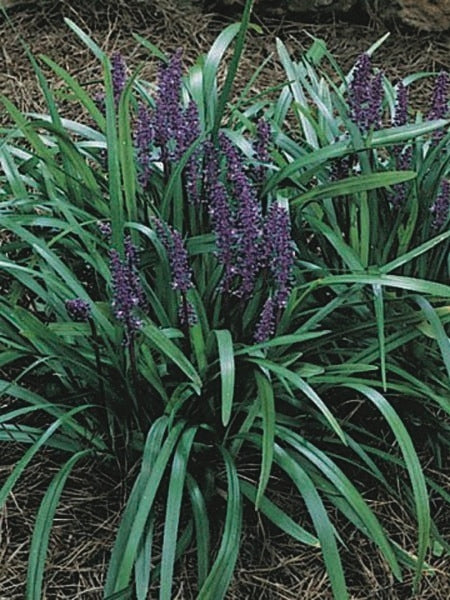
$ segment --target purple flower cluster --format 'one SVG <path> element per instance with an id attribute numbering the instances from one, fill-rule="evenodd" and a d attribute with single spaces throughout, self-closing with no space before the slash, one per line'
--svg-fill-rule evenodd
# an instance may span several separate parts
<path id="1" fill-rule="evenodd" d="M 135 333 L 142 325 L 141 320 L 135 316 L 135 309 L 139 307 L 143 307 L 145 303 L 143 290 L 139 279 L 137 254 L 135 246 L 132 244 L 131 239 L 127 237 L 124 243 L 125 250 L 123 259 L 121 259 L 119 252 L 115 249 L 111 249 L 109 253 L 110 259 L 110 269 L 112 277 L 113 298 L 112 305 L 114 316 L 123 324 L 125 334 L 124 345 L 129 346 L 133 339 Z"/>
<path id="2" fill-rule="evenodd" d="M 450 213 L 450 180 L 444 179 L 441 184 L 439 193 L 434 202 L 430 210 L 433 215 L 432 228 L 436 231 L 440 230 L 445 225 Z"/>
<path id="3" fill-rule="evenodd" d="M 139 179 L 139 183 L 145 188 L 148 183 L 151 171 L 151 147 L 154 137 L 154 131 L 150 113 L 144 104 L 140 103 L 139 105 L 136 126 L 134 134 L 134 140 L 137 153 L 137 161 L 140 168 Z"/>
<path id="4" fill-rule="evenodd" d="M 140 106 L 138 114 L 134 138 L 137 152 L 137 159 L 140 166 L 140 183 L 145 187 L 148 181 L 151 170 L 152 145 L 159 147 L 160 157 L 167 171 L 171 163 L 179 161 L 183 155 L 198 138 L 200 134 L 200 126 L 197 105 L 192 100 L 185 109 L 181 100 L 182 84 L 182 50 L 178 49 L 172 56 L 167 64 L 161 66 L 159 73 L 158 88 L 155 103 L 155 108 L 151 115 L 145 107 Z M 183 173 L 186 192 L 190 201 L 194 203 L 199 202 L 199 194 L 198 185 L 200 181 L 201 150 L 197 148 L 189 158 Z"/>
<path id="5" fill-rule="evenodd" d="M 260 318 L 257 325 L 255 330 L 254 339 L 256 343 L 261 343 L 270 339 L 275 332 L 275 305 L 272 299 L 268 298 L 261 312 Z"/>
<path id="6" fill-rule="evenodd" d="M 69 315 L 74 321 L 81 322 L 86 322 L 90 318 L 91 314 L 91 310 L 90 306 L 88 302 L 79 298 L 74 299 L 66 300 L 65 305 L 67 311 Z"/>
<path id="7" fill-rule="evenodd" d="M 241 297 L 246 298 L 250 296 L 253 290 L 257 275 L 261 268 L 261 248 L 262 220 L 261 207 L 258 201 L 255 189 L 246 174 L 243 160 L 235 147 L 225 135 L 221 135 L 219 142 L 226 159 L 228 179 L 231 185 L 236 205 L 236 243 L 237 249 L 235 266 L 240 279 L 240 287 L 236 294 Z"/>
<path id="8" fill-rule="evenodd" d="M 273 278 L 275 291 L 273 303 L 279 309 L 285 308 L 292 286 L 292 273 L 294 262 L 294 254 L 290 232 L 290 223 L 288 211 L 277 203 L 274 202 L 270 207 L 265 220 L 264 233 L 265 250 L 267 258 L 267 265 Z"/>
<path id="9" fill-rule="evenodd" d="M 126 72 L 126 64 L 124 59 L 120 52 L 115 52 L 112 56 L 112 78 L 113 94 L 116 107 L 118 106 L 120 99 L 121 94 L 125 86 L 127 77 Z"/>
<path id="10" fill-rule="evenodd" d="M 349 85 L 349 95 L 350 117 L 355 124 L 359 127 L 362 132 L 367 133 L 371 128 L 378 129 L 381 125 L 383 92 L 382 77 L 382 72 L 373 75 L 371 60 L 367 53 L 364 53 L 359 56 L 354 69 L 352 79 Z"/>
<path id="11" fill-rule="evenodd" d="M 155 219 L 155 227 L 157 234 L 167 253 L 172 275 L 172 285 L 173 289 L 178 290 L 184 295 L 193 286 L 192 279 L 192 273 L 188 261 L 188 256 L 181 234 L 171 226 L 164 223 L 160 219 Z"/>
<path id="12" fill-rule="evenodd" d="M 442 70 L 437 77 L 433 91 L 431 106 L 428 116 L 428 120 L 440 119 L 444 118 L 448 115 L 449 109 L 449 84 L 450 82 L 448 73 Z M 433 142 L 438 143 L 442 138 L 444 134 L 444 130 L 440 129 L 433 132 Z"/>

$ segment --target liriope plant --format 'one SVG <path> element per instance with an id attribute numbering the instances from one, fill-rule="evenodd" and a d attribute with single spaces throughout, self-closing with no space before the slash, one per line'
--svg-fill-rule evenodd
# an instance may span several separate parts
<path id="1" fill-rule="evenodd" d="M 448 412 L 450 354 L 447 334 L 449 287 L 445 282 L 446 260 L 438 260 L 431 273 L 420 269 L 417 260 L 447 244 L 446 220 L 433 230 L 437 213 L 427 199 L 429 229 L 402 234 L 409 208 L 399 208 L 396 193 L 414 194 L 438 175 L 438 149 L 446 145 L 444 111 L 412 124 L 380 122 L 355 114 L 356 75 L 343 77 L 340 85 L 319 74 L 319 62 L 326 58 L 335 64 L 322 42 L 315 41 L 303 64 L 293 62 L 279 42 L 280 58 L 286 70 L 286 82 L 251 98 L 248 85 L 236 99 L 231 93 L 250 18 L 251 2 L 247 2 L 241 24 L 226 27 L 209 52 L 184 74 L 181 50 L 168 57 L 144 40 L 139 40 L 161 64 L 156 87 L 128 72 L 122 56 L 109 57 L 74 22 L 67 23 L 103 64 L 104 90 L 88 90 L 48 57 L 41 58 L 65 83 L 90 116 L 84 123 L 61 118 L 54 95 L 36 60 L 31 57 L 48 106 L 48 115 L 24 115 L 5 97 L 3 103 L 15 124 L 0 139 L 0 217 L 4 240 L 1 250 L 0 353 L 2 395 L 9 400 L 1 418 L 0 439 L 5 443 L 26 443 L 29 447 L 0 490 L 2 505 L 32 458 L 45 444 L 60 450 L 66 458 L 42 499 L 31 542 L 26 599 L 40 599 L 51 526 L 64 485 L 77 462 L 91 455 L 122 466 L 138 461 L 140 467 L 116 533 L 104 586 L 104 598 L 148 598 L 150 586 L 158 586 L 160 600 L 172 599 L 176 561 L 190 545 L 196 548 L 198 599 L 223 598 L 233 577 L 243 530 L 243 507 L 248 503 L 301 544 L 320 548 L 335 599 L 348 598 L 338 532 L 328 512 L 330 504 L 374 543 L 397 579 L 412 567 L 417 586 L 432 540 L 447 548 L 430 515 L 428 485 L 445 500 L 445 492 L 426 478 L 401 410 L 402 397 L 421 406 L 439 433 L 441 447 L 448 446 L 447 430 L 435 415 Z M 417 520 L 418 537 L 415 555 L 398 546 L 366 501 L 358 474 L 363 473 L 393 497 L 399 494 L 389 475 L 393 467 L 403 473 L 404 503 Z M 297 489 L 311 520 L 302 527 L 275 501 L 271 475 L 274 464 Z M 357 400 L 381 414 L 399 452 L 392 455 L 366 423 L 343 413 L 340 399 Z M 222 89 L 216 74 L 230 46 L 235 46 Z M 401 93 L 385 82 L 385 106 L 401 106 Z M 386 242 L 385 216 L 400 211 L 390 243 Z M 245 456 L 258 456 L 258 471 L 249 477 Z M 407 170 L 398 158 L 415 148 Z M 344 177 L 335 168 L 352 160 Z M 380 76 L 369 74 L 372 86 L 380 86 Z M 355 68 L 362 78 L 367 56 Z M 417 352 L 417 366 L 411 362 L 409 348 Z M 424 352 L 431 363 L 423 368 Z"/>

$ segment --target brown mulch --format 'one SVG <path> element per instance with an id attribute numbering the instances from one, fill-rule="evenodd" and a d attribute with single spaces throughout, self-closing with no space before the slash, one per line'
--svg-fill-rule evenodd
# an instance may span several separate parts
<path id="1" fill-rule="evenodd" d="M 45 574 L 42 600 L 101 600 L 105 573 L 121 514 L 135 474 L 133 469 L 126 479 L 100 461 L 89 460 L 75 468 L 66 484 L 53 526 Z M 225 600 L 333 600 L 320 551 L 298 543 L 272 527 L 253 510 L 246 511 L 241 553 L 233 581 Z M 340 548 L 351 600 L 447 600 L 450 596 L 450 556 L 430 556 L 426 558 L 434 571 L 424 574 L 417 596 L 411 593 L 412 574 L 404 569 L 404 582 L 395 580 L 374 546 L 330 507 L 331 515 L 346 546 Z M 36 459 L 16 486 L 6 506 L 0 513 L 0 600 L 24 600 L 29 546 L 35 516 L 47 485 L 58 470 L 59 455 L 54 451 L 45 449 Z M 405 548 L 415 553 L 417 531 L 414 522 L 398 502 L 373 490 L 368 490 L 370 504 L 393 538 Z M 172 598 L 180 600 L 194 600 L 196 596 L 195 575 L 196 571 L 195 550 L 185 553 L 176 573 Z M 310 529 L 309 520 L 297 492 L 286 487 L 286 481 L 272 481 L 271 488 L 277 490 L 275 501 L 286 510 L 301 524 Z M 1 444 L 2 464 L 0 468 L 0 481 L 4 480 L 20 455 L 20 449 Z M 450 520 L 439 503 L 433 506 L 433 515 L 441 533 L 450 539 Z M 450 489 L 450 468 L 446 473 L 432 474 L 444 488 Z M 152 587 L 150 598 L 158 598 L 158 589 L 156 585 Z"/>
<path id="2" fill-rule="evenodd" d="M 124 54 L 131 68 L 145 61 L 142 77 L 153 80 L 157 64 L 133 37 L 133 33 L 139 34 L 166 52 L 170 52 L 181 45 L 185 49 L 185 61 L 192 64 L 198 55 L 207 50 L 226 23 L 239 18 L 204 12 L 198 2 L 191 3 L 187 0 L 136 0 L 113 2 L 104 2 L 97 0 L 74 3 L 67 0 L 42 0 L 11 11 L 10 23 L 0 14 L 0 91 L 14 101 L 22 111 L 45 111 L 45 105 L 23 44 L 24 40 L 34 56 L 47 55 L 83 82 L 95 84 L 102 77 L 97 60 L 68 28 L 62 20 L 68 16 L 95 40 L 109 54 L 118 49 Z M 350 68 L 357 56 L 386 32 L 375 26 L 365 26 L 334 21 L 324 24 L 294 22 L 282 19 L 264 18 L 255 15 L 254 21 L 263 28 L 263 35 L 254 32 L 250 35 L 241 69 L 241 76 L 245 82 L 256 67 L 272 52 L 275 57 L 259 79 L 258 86 L 264 88 L 273 84 L 274 76 L 281 75 L 281 69 L 276 58 L 274 40 L 278 36 L 285 42 L 294 56 L 299 57 L 311 44 L 310 35 L 324 39 L 344 69 Z M 375 55 L 374 64 L 383 68 L 392 81 L 414 72 L 427 72 L 450 68 L 450 38 L 448 34 L 430 34 L 399 31 L 394 31 Z M 415 86 L 414 104 L 419 107 L 427 105 L 432 82 L 429 80 Z M 63 92 L 63 88 L 54 74 L 44 69 L 58 91 Z M 70 105 L 67 110 L 71 117 L 77 117 L 78 106 Z M 6 113 L 0 114 L 0 122 L 6 121 Z"/>
<path id="3" fill-rule="evenodd" d="M 100 80 L 100 69 L 96 60 L 62 21 L 68 16 L 93 37 L 102 48 L 109 52 L 121 50 L 131 68 L 146 60 L 143 77 L 152 80 L 158 64 L 131 36 L 136 32 L 168 53 L 183 45 L 187 62 L 192 63 L 200 53 L 205 52 L 230 18 L 207 12 L 197 3 L 192 5 L 186 0 L 104 2 L 99 0 L 77 2 L 45 0 L 14 10 L 9 24 L 0 13 L 0 91 L 24 111 L 45 111 L 44 102 L 21 40 L 25 40 L 34 55 L 46 54 L 94 90 Z M 106 474 L 103 464 L 89 461 L 75 469 L 65 489 L 52 533 L 43 600 L 101 600 L 105 570 L 119 519 L 131 482 Z M 226 600 L 327 600 L 331 598 L 330 587 L 318 552 L 295 543 L 286 536 L 273 530 L 257 515 L 249 514 L 235 579 Z M 49 450 L 39 456 L 15 489 L 5 509 L 0 512 L 0 600 L 23 600 L 29 542 L 35 516 L 47 483 L 57 471 L 57 457 Z M 256 15 L 255 20 L 263 27 L 264 35 L 250 34 L 240 76 L 246 81 L 255 67 L 274 50 L 274 37 L 279 36 L 297 58 L 311 43 L 308 34 L 323 38 L 343 68 L 348 70 L 357 56 L 385 32 L 380 28 L 332 21 L 326 24 L 292 22 L 285 20 L 262 20 Z M 352 600 L 412 600 L 410 575 L 406 574 L 404 583 L 395 582 L 376 550 L 349 525 L 342 524 L 344 539 L 348 548 L 342 552 Z M 374 56 L 375 65 L 382 67 L 392 80 L 414 72 L 450 69 L 450 40 L 446 35 L 419 34 L 395 30 Z M 372 502 L 378 515 L 402 544 L 414 552 L 416 526 L 396 501 L 374 495 Z M 446 556 L 429 558 L 435 572 L 424 577 L 416 600 L 448 600 L 450 596 L 450 559 Z M 188 553 L 177 575 L 174 598 L 188 600 L 195 597 L 195 557 Z M 0 446 L 0 483 L 5 479 L 21 452 Z M 414 105 L 426 109 L 432 83 L 428 79 L 415 86 Z M 274 78 L 282 75 L 275 55 L 272 63 L 262 74 L 257 85 L 263 88 L 273 83 Z M 287 490 L 281 501 L 292 506 L 301 522 L 307 522 L 307 517 L 297 506 L 296 496 Z M 74 118 L 79 116 L 77 107 L 66 99 L 62 103 L 64 115 Z M 444 534 L 450 537 L 450 519 L 438 512 L 436 517 Z M 63 98 L 64 88 L 46 68 L 58 96 Z M 442 485 L 450 489 L 450 473 L 442 478 Z M 6 112 L 0 108 L 0 123 L 6 123 Z"/>

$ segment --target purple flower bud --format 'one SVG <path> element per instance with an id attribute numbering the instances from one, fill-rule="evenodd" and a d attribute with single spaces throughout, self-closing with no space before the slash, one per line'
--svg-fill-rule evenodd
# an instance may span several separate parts
<path id="1" fill-rule="evenodd" d="M 66 300 L 65 305 L 67 311 L 69 315 L 74 321 L 81 322 L 85 322 L 90 318 L 91 314 L 91 310 L 90 306 L 88 302 L 79 298 L 75 298 L 77 299 Z"/>
<path id="2" fill-rule="evenodd" d="M 125 86 L 126 82 L 126 64 L 124 59 L 120 52 L 115 52 L 112 56 L 112 79 L 113 93 L 114 99 L 116 106 L 118 106 L 120 99 L 121 94 Z"/>
<path id="3" fill-rule="evenodd" d="M 110 268 L 112 279 L 113 296 L 112 305 L 115 318 L 123 324 L 125 334 L 124 345 L 128 346 L 132 341 L 135 333 L 142 325 L 141 320 L 136 317 L 134 313 L 135 309 L 143 306 L 144 300 L 144 296 L 137 272 L 137 266 L 136 251 L 128 237 L 125 243 L 125 255 L 123 261 L 116 249 L 111 249 L 109 253 L 110 257 Z"/>
<path id="4" fill-rule="evenodd" d="M 108 222 L 98 222 L 97 226 L 101 234 L 109 241 L 110 241 L 112 234 L 111 224 Z"/>
<path id="5" fill-rule="evenodd" d="M 96 92 L 93 98 L 95 104 L 100 111 L 104 114 L 106 113 L 105 98 L 105 94 L 102 92 Z"/>
<path id="6" fill-rule="evenodd" d="M 436 231 L 440 230 L 445 225 L 450 213 L 450 180 L 444 179 L 441 184 L 439 193 L 434 202 L 430 210 L 433 215 L 432 228 Z"/>
<path id="7" fill-rule="evenodd" d="M 157 234 L 167 253 L 172 275 L 172 285 L 173 289 L 178 290 L 183 294 L 187 292 L 189 288 L 193 287 L 192 278 L 192 273 L 188 263 L 188 255 L 186 250 L 180 233 L 169 225 L 162 222 L 158 219 L 154 219 Z"/>
<path id="8" fill-rule="evenodd" d="M 257 323 L 256 330 L 254 335 L 254 339 L 256 343 L 261 343 L 266 341 L 272 337 L 275 331 L 275 306 L 273 300 L 270 298 L 268 298 L 263 307 L 258 324 Z"/>
<path id="9" fill-rule="evenodd" d="M 286 306 L 292 285 L 292 273 L 294 262 L 294 254 L 290 232 L 290 224 L 289 215 L 286 209 L 274 202 L 271 206 L 266 217 L 264 229 L 264 243 L 267 255 L 267 265 L 271 272 L 274 281 L 275 289 L 273 302 L 280 310 Z"/>

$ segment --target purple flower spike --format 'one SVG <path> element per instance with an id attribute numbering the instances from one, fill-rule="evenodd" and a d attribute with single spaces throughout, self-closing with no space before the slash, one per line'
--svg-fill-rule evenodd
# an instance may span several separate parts
<path id="1" fill-rule="evenodd" d="M 382 77 L 382 72 L 373 75 L 371 60 L 368 54 L 365 53 L 359 56 L 354 69 L 352 79 L 349 85 L 349 97 L 350 117 L 355 124 L 365 133 L 371 128 L 378 129 L 381 125 L 381 114 L 383 94 Z"/>
<path id="2" fill-rule="evenodd" d="M 199 116 L 197 106 L 194 101 L 191 100 L 187 108 L 184 112 L 177 142 L 177 158 L 180 158 L 198 138 L 200 134 Z M 186 189 L 189 201 L 196 204 L 200 201 L 198 186 L 201 176 L 201 148 L 198 146 L 188 160 L 184 173 Z"/>
<path id="3" fill-rule="evenodd" d="M 279 310 L 286 306 L 291 289 L 292 279 L 292 273 L 294 262 L 294 255 L 290 233 L 290 224 L 289 215 L 286 209 L 274 202 L 270 207 L 266 219 L 264 230 L 264 238 L 267 255 L 267 264 L 271 272 L 275 286 L 275 292 L 273 302 Z"/>
<path id="4" fill-rule="evenodd" d="M 394 117 L 391 123 L 396 127 L 398 127 L 406 125 L 408 121 L 408 89 L 401 80 L 397 85 L 397 92 L 396 97 Z"/>
<path id="5" fill-rule="evenodd" d="M 155 222 L 155 227 L 157 234 L 166 250 L 168 256 L 172 277 L 172 285 L 173 289 L 178 290 L 184 295 L 193 286 L 192 279 L 192 273 L 188 263 L 188 256 L 181 234 L 176 230 L 170 226 L 156 219 Z"/>
<path id="6" fill-rule="evenodd" d="M 121 94 L 125 86 L 126 82 L 126 64 L 124 59 L 120 52 L 115 52 L 112 57 L 112 80 L 114 100 L 117 107 L 118 106 L 120 99 Z"/>
<path id="7" fill-rule="evenodd" d="M 254 335 L 254 339 L 256 343 L 261 343 L 266 341 L 272 337 L 275 331 L 275 306 L 273 300 L 270 297 L 265 303 L 261 313 L 259 321 L 256 327 L 256 330 Z"/>
<path id="8" fill-rule="evenodd" d="M 450 213 L 450 180 L 444 179 L 441 184 L 440 192 L 430 210 L 433 216 L 432 228 L 436 231 L 440 230 L 445 224 Z"/>
<path id="9" fill-rule="evenodd" d="M 383 73 L 380 71 L 372 78 L 370 88 L 370 97 L 369 106 L 367 112 L 367 128 L 373 127 L 375 129 L 379 129 L 381 126 L 382 109 L 383 95 L 383 82 L 382 84 Z"/>
<path id="10" fill-rule="evenodd" d="M 404 148 L 396 146 L 394 149 L 395 161 L 397 170 L 407 170 L 411 168 L 412 154 L 412 148 L 408 147 Z M 397 208 L 404 205 L 407 197 L 410 185 L 407 181 L 406 182 L 393 185 L 394 193 L 392 199 L 393 205 Z"/>
<path id="11" fill-rule="evenodd" d="M 219 179 L 219 168 L 217 155 L 213 143 L 209 142 L 205 146 L 205 170 L 204 174 L 206 198 L 216 240 L 217 254 L 218 258 L 224 269 L 224 275 L 222 281 L 222 288 L 226 293 L 230 291 L 232 280 L 237 271 L 235 264 L 235 246 L 237 237 L 237 233 L 235 219 L 230 205 L 227 191 L 225 186 Z"/>
<path id="12" fill-rule="evenodd" d="M 437 77 L 433 91 L 431 106 L 428 116 L 429 120 L 443 118 L 447 115 L 448 111 L 449 76 L 447 72 L 441 71 Z"/>
<path id="13" fill-rule="evenodd" d="M 145 188 L 148 183 L 151 171 L 151 147 L 154 137 L 154 132 L 150 113 L 144 104 L 140 103 L 139 105 L 135 132 L 134 137 L 137 155 L 137 161 L 140 168 L 139 179 L 139 183 Z"/>
<path id="14" fill-rule="evenodd" d="M 236 264 L 237 272 L 241 279 L 240 288 L 236 295 L 247 299 L 253 291 L 256 278 L 261 267 L 261 245 L 262 221 L 261 208 L 257 198 L 255 190 L 245 172 L 245 167 L 242 159 L 236 148 L 225 135 L 221 135 L 219 141 L 227 161 L 228 171 L 228 179 L 232 185 L 237 207 L 236 219 L 237 229 L 236 237 L 237 241 L 237 253 Z"/>
<path id="15" fill-rule="evenodd" d="M 181 324 L 191 326 L 195 325 L 198 321 L 197 315 L 192 305 L 189 301 L 185 300 L 185 301 L 180 303 L 178 313 L 179 319 Z"/>
<path id="16" fill-rule="evenodd" d="M 435 83 L 430 110 L 428 114 L 428 119 L 431 120 L 444 118 L 448 115 L 449 107 L 449 84 L 450 82 L 448 73 L 444 71 L 441 71 L 438 76 Z M 444 131 L 441 129 L 437 129 L 433 134 L 432 138 L 434 143 L 438 143 L 444 135 Z"/>
<path id="17" fill-rule="evenodd" d="M 401 80 L 397 85 L 396 100 L 394 114 L 392 121 L 393 126 L 398 127 L 406 125 L 408 121 L 408 90 Z M 412 152 L 412 148 L 400 144 L 393 147 L 393 154 L 395 157 L 395 165 L 397 170 L 408 170 L 411 166 Z M 393 185 L 394 192 L 392 199 L 393 206 L 397 208 L 404 205 L 407 197 L 409 186 L 407 182 Z"/>
<path id="18" fill-rule="evenodd" d="M 155 142 L 163 148 L 171 139 L 173 145 L 178 136 L 181 119 L 180 102 L 180 98 L 182 83 L 182 50 L 180 47 L 170 59 L 168 64 L 161 67 L 159 74 L 159 82 L 154 119 Z M 168 150 L 170 155 L 173 150 Z"/>
<path id="19" fill-rule="evenodd" d="M 113 297 L 112 306 L 114 314 L 117 320 L 123 324 L 125 333 L 124 345 L 129 346 L 133 339 L 136 331 L 140 329 L 142 322 L 134 314 L 136 307 L 143 306 L 144 298 L 143 291 L 138 277 L 137 268 L 136 250 L 128 238 L 125 242 L 125 256 L 123 261 L 116 249 L 110 249 L 110 269 L 112 277 Z"/>
<path id="20" fill-rule="evenodd" d="M 254 156 L 255 160 L 261 163 L 268 163 L 270 160 L 270 155 L 269 150 L 271 134 L 271 128 L 269 123 L 265 119 L 261 118 L 257 123 L 256 138 L 254 146 L 255 155 Z M 264 180 L 265 168 L 263 165 L 258 165 L 255 169 L 256 180 L 260 183 Z"/>
<path id="21" fill-rule="evenodd" d="M 88 302 L 79 298 L 75 298 L 77 299 L 66 300 L 65 305 L 67 311 L 69 315 L 74 321 L 79 322 L 86 322 L 90 318 L 91 314 L 91 310 L 90 306 Z"/>

